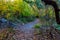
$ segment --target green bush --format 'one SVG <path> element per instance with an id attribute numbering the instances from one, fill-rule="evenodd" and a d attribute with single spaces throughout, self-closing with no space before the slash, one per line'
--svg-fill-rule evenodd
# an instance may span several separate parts
<path id="1" fill-rule="evenodd" d="M 37 24 L 33 27 L 36 28 L 40 28 L 41 25 L 39 24 Z"/>
<path id="2" fill-rule="evenodd" d="M 33 19 L 34 18 L 30 17 L 36 15 L 33 13 L 35 13 L 33 9 L 29 4 L 22 0 L 16 0 L 12 3 L 10 0 L 7 2 L 6 2 L 3 0 L 4 1 L 0 1 L 0 6 L 1 4 L 0 8 L 1 13 L 0 11 L 0 17 L 3 17 L 7 19 L 8 20 L 15 21 L 16 19 L 21 20 L 24 22 L 29 21 Z M 1 2 L 2 2 L 3 3 L 1 3 Z M 3 6 L 4 6 L 4 7 L 3 8 Z"/>

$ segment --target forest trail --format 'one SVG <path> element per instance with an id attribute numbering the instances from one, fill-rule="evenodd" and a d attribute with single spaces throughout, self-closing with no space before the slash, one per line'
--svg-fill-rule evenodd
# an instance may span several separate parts
<path id="1" fill-rule="evenodd" d="M 35 29 L 33 28 L 35 24 L 39 23 L 40 21 L 41 20 L 37 19 L 32 22 L 25 24 L 22 26 L 18 25 L 21 27 L 17 27 L 18 31 L 17 30 L 14 36 L 13 36 L 15 40 L 60 40 L 60 34 L 54 29 L 56 28 L 46 27 L 46 30 L 45 27 L 42 27 L 40 31 L 42 33 L 38 34 L 36 31 L 37 30 L 33 30 Z M 34 33 L 36 32 L 37 34 Z"/>
<path id="2" fill-rule="evenodd" d="M 17 30 L 19 31 L 14 34 L 17 34 L 13 37 L 17 40 L 33 40 L 34 32 L 34 28 L 33 28 L 35 24 L 39 23 L 39 19 L 37 19 L 32 22 L 30 22 L 21 26 L 20 24 L 16 29 Z"/>
<path id="3" fill-rule="evenodd" d="M 38 30 L 39 30 L 39 34 L 36 29 L 34 29 L 35 24 L 37 24 L 39 23 L 42 22 L 39 19 L 37 19 L 33 21 L 32 22 L 26 23 L 26 24 L 22 25 L 21 24 L 17 24 L 17 26 L 15 26 L 14 30 L 16 31 L 12 35 L 11 37 L 13 37 L 15 40 L 60 40 L 60 31 L 55 29 L 53 26 L 49 26 L 48 28 L 47 26 L 42 26 L 42 27 L 40 27 Z M 1 32 L 0 33 L 3 32 L 3 33 L 6 32 L 8 29 L 6 28 L 6 31 L 5 28 L 4 29 L 0 30 Z M 10 39 L 10 36 L 7 39 Z M 6 34 L 7 35 L 7 33 Z M 9 34 L 10 35 L 10 34 Z"/>
<path id="4" fill-rule="evenodd" d="M 30 31 L 28 30 L 32 30 L 35 24 L 39 23 L 39 19 L 37 19 L 32 22 L 30 22 L 21 26 L 20 24 L 16 29 L 22 31 L 26 33 Z"/>

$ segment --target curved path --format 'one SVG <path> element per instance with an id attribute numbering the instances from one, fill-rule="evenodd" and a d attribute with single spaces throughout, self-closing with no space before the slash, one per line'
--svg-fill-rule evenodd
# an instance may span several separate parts
<path id="1" fill-rule="evenodd" d="M 33 40 L 34 33 L 33 35 L 34 29 L 33 28 L 35 24 L 39 23 L 39 19 L 37 19 L 32 22 L 30 22 L 21 26 L 20 24 L 16 29 L 17 30 L 19 30 L 19 32 L 14 33 L 17 34 L 13 37 L 17 40 Z"/>
<path id="2" fill-rule="evenodd" d="M 22 25 L 18 25 L 20 26 L 16 27 L 16 29 L 24 32 L 29 32 L 29 30 L 32 30 L 35 24 L 39 23 L 39 19 L 34 20 L 33 22 L 29 22 L 29 23 Z"/>
<path id="3" fill-rule="evenodd" d="M 59 35 L 58 31 L 56 31 L 53 27 L 52 29 L 49 27 L 42 27 L 41 29 L 41 33 L 43 34 L 37 35 L 34 34 L 34 29 L 33 28 L 35 24 L 39 23 L 39 19 L 37 19 L 32 22 L 30 22 L 21 26 L 20 24 L 16 29 L 18 30 L 13 37 L 14 37 L 15 40 L 60 40 L 60 33 Z M 47 29 L 46 30 L 46 28 L 47 28 Z M 48 31 L 47 32 L 47 30 L 48 30 Z M 51 32 L 51 30 L 52 30 L 52 31 Z M 36 32 L 36 31 L 35 30 L 35 32 Z"/>

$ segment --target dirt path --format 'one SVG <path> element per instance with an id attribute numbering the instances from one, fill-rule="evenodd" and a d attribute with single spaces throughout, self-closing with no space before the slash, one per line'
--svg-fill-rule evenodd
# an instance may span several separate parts
<path id="1" fill-rule="evenodd" d="M 33 27 L 35 27 L 33 26 L 39 22 L 39 19 L 37 19 L 32 22 L 26 24 L 22 26 L 16 28 L 16 30 L 18 30 L 15 34 L 14 36 L 15 40 L 33 40 L 34 38 L 34 32 L 33 34 L 34 30 Z"/>
<path id="2" fill-rule="evenodd" d="M 34 20 L 33 22 L 29 22 L 29 23 L 22 25 L 18 24 L 18 26 L 15 27 L 14 29 L 17 31 L 13 33 L 8 33 L 8 29 L 5 30 L 5 28 L 1 30 L 0 30 L 1 32 L 0 32 L 0 38 L 1 38 L 1 34 L 3 34 L 3 35 L 7 35 L 7 33 L 8 33 L 8 38 L 6 38 L 6 36 L 4 36 L 2 39 L 4 39 L 5 40 L 4 38 L 6 38 L 6 40 L 14 40 L 10 38 L 14 38 L 15 40 L 60 40 L 60 31 L 55 29 L 53 26 L 49 26 L 48 28 L 47 26 L 43 26 L 39 28 L 39 31 L 40 33 L 36 32 L 36 29 L 33 28 L 35 24 L 36 24 L 40 22 L 40 20 L 39 19 Z M 0 39 L 1 40 L 1 39 Z"/>
<path id="3" fill-rule="evenodd" d="M 13 36 L 15 40 L 60 40 L 60 34 L 54 29 L 56 28 L 48 27 L 41 27 L 40 30 L 40 34 L 37 33 L 35 29 L 33 28 L 35 24 L 39 23 L 39 19 L 37 19 L 32 22 L 26 24 L 22 26 L 18 25 L 20 26 L 16 28 L 18 31 L 17 30 L 14 36 Z M 36 32 L 37 34 L 34 33 Z"/>

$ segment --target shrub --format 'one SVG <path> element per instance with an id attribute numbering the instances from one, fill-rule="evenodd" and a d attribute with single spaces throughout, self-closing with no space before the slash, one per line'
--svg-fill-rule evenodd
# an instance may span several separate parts
<path id="1" fill-rule="evenodd" d="M 39 24 L 37 24 L 33 27 L 36 28 L 40 28 L 41 25 Z"/>
<path id="2" fill-rule="evenodd" d="M 30 18 L 31 16 L 34 16 L 34 14 L 35 13 L 33 9 L 29 4 L 22 0 L 15 0 L 14 2 L 12 2 L 9 0 L 8 2 L 6 2 L 3 0 L 3 1 L 0 1 L 1 3 L 0 3 L 1 6 L 0 6 L 0 10 L 1 12 L 0 12 L 0 17 L 3 17 L 6 18 L 7 20 L 15 21 L 16 19 L 19 19 L 19 20 L 24 17 L 25 19 L 23 19 L 24 23 L 26 19 L 27 19 L 27 21 L 30 21 L 29 18 L 32 20 L 33 18 Z M 25 18 L 25 17 L 28 17 L 28 18 Z M 21 16 L 22 15 L 22 16 Z M 21 16 L 21 17 L 20 16 Z"/>

